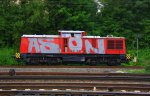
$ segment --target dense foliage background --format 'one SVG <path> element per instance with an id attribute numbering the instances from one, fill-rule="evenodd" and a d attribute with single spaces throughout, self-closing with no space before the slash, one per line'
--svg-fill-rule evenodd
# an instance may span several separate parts
<path id="1" fill-rule="evenodd" d="M 127 38 L 127 48 L 130 50 L 136 50 L 136 38 L 139 38 L 139 49 L 145 49 L 149 50 L 150 44 L 150 0 L 0 0 L 0 48 L 6 47 L 8 48 L 12 48 L 15 50 L 19 50 L 20 38 L 23 34 L 57 34 L 57 30 L 84 30 L 90 35 L 98 35 L 103 36 L 110 35 L 125 37 Z"/>
<path id="2" fill-rule="evenodd" d="M 0 47 L 6 46 L 11 47 L 16 46 L 18 49 L 20 40 L 20 36 L 24 34 L 57 34 L 57 30 L 83 30 L 87 31 L 88 35 L 96 35 L 105 36 L 111 34 L 117 36 L 123 36 L 127 38 L 127 43 L 129 48 L 134 48 L 136 44 L 137 33 L 140 35 L 139 42 L 141 48 L 149 47 L 150 43 L 150 10 L 149 12 L 150 6 L 150 0 L 99 0 L 102 5 L 98 5 L 94 0 L 0 0 Z M 100 12 L 97 11 L 100 10 Z"/>

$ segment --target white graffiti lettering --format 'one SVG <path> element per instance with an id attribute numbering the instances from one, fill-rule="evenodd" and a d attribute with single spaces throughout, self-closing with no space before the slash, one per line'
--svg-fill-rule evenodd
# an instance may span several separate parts
<path id="1" fill-rule="evenodd" d="M 29 39 L 29 43 L 28 52 L 31 53 L 33 49 L 34 47 L 35 49 L 37 54 L 38 52 L 39 54 L 40 50 L 37 39 L 35 38 L 29 38 L 28 41 Z"/>
<path id="2" fill-rule="evenodd" d="M 82 50 L 82 39 L 80 38 L 70 38 L 69 41 L 69 48 L 72 50 L 70 51 L 77 52 L 79 51 Z"/>
<path id="3" fill-rule="evenodd" d="M 83 40 L 80 38 L 73 37 L 69 38 L 68 44 L 68 48 L 72 51 L 70 52 L 86 52 L 88 54 L 92 52 L 93 53 L 99 54 L 103 54 L 105 53 L 104 48 L 104 39 L 97 39 L 96 45 L 97 43 L 98 47 L 97 45 L 98 48 L 93 47 L 91 43 L 88 39 Z M 54 42 L 55 39 L 51 38 L 53 39 L 49 38 L 28 38 L 29 41 L 28 50 L 29 53 L 60 53 L 60 45 Z M 85 43 L 85 51 L 82 51 L 83 47 L 83 44 Z M 85 42 L 83 42 L 84 40 Z"/>
<path id="4" fill-rule="evenodd" d="M 98 53 L 98 49 L 93 47 L 91 43 L 87 40 L 85 40 L 86 49 L 86 53 L 90 53 L 90 49 L 91 50 L 95 53 Z"/>
<path id="5" fill-rule="evenodd" d="M 36 53 L 40 53 L 38 52 L 45 53 L 59 53 L 59 49 L 60 49 L 58 44 L 56 44 L 54 43 L 54 39 L 43 39 L 47 41 L 45 43 L 42 38 L 29 38 L 29 43 L 28 52 L 32 52 L 33 48 L 35 48 Z"/>

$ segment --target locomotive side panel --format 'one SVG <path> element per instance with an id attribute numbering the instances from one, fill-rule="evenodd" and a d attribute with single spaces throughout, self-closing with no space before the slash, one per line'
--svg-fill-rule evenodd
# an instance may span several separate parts
<path id="1" fill-rule="evenodd" d="M 20 49 L 20 53 L 28 53 L 28 38 L 22 37 L 21 40 Z"/>
<path id="2" fill-rule="evenodd" d="M 58 38 L 43 38 L 39 37 L 41 38 L 33 37 L 22 37 L 21 40 L 20 53 L 60 53 L 60 39 Z"/>
<path id="3" fill-rule="evenodd" d="M 62 38 L 61 43 L 62 47 L 61 48 L 62 51 L 60 52 L 63 54 L 105 54 L 104 43 L 104 39 L 96 38 L 82 38 L 70 37 L 68 38 Z"/>
<path id="4" fill-rule="evenodd" d="M 97 64 L 102 63 L 113 65 L 122 63 L 127 61 L 126 56 L 125 38 L 121 37 L 110 37 L 90 36 L 85 36 L 85 32 L 79 31 L 64 31 L 60 32 L 60 35 L 23 35 L 21 39 L 20 50 L 20 57 L 16 59 L 20 59 L 30 64 L 31 63 L 37 64 L 44 63 L 50 64 L 51 63 L 59 63 L 68 62 L 72 63 L 77 62 L 83 62 L 87 64 Z"/>
<path id="5" fill-rule="evenodd" d="M 104 39 L 102 38 L 84 38 L 84 40 L 83 40 L 85 45 L 83 46 L 85 46 L 85 50 L 86 54 L 105 54 L 104 41 Z"/>
<path id="6" fill-rule="evenodd" d="M 119 54 L 117 55 L 121 54 L 119 55 L 123 54 L 126 54 L 125 41 L 125 39 L 123 38 L 106 38 L 105 40 L 105 44 L 106 54 Z"/>
<path id="7" fill-rule="evenodd" d="M 68 49 L 68 54 L 83 54 L 84 50 L 83 52 L 83 42 L 82 38 L 73 37 L 69 37 L 71 38 L 68 38 L 68 47 L 67 45 Z"/>

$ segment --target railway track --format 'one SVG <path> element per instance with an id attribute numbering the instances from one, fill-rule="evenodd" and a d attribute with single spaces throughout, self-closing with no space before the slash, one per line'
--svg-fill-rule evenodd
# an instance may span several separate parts
<path id="1" fill-rule="evenodd" d="M 43 90 L 35 90 L 29 91 L 31 90 L 24 90 L 26 91 L 22 90 L 12 90 L 14 91 L 10 90 L 7 90 L 0 92 L 1 94 L 1 96 L 149 96 L 149 93 L 143 92 L 138 93 L 140 92 L 102 92 L 86 91 L 60 91 L 46 90 L 47 91 Z M 12 95 L 9 95 L 10 94 Z"/>
<path id="2" fill-rule="evenodd" d="M 139 74 L 123 73 L 74 73 L 58 72 L 16 72 L 13 70 L 12 70 L 8 72 L 0 72 L 0 79 L 3 80 L 7 79 L 11 80 L 16 79 L 73 79 L 82 80 L 86 79 L 93 80 L 139 80 L 150 81 L 150 75 L 148 74 Z"/>
<path id="3" fill-rule="evenodd" d="M 102 73 L 91 73 L 79 72 L 81 73 L 77 72 L 79 73 L 71 72 L 17 72 L 13 69 L 11 70 L 8 71 L 10 72 L 0 72 L 1 77 L 2 76 L 7 75 L 13 76 L 14 75 L 28 75 L 26 76 L 33 75 L 75 75 L 73 76 L 78 75 L 82 75 L 86 76 L 84 75 L 88 76 L 86 75 L 99 76 L 144 76 L 142 77 L 146 76 L 150 76 L 149 74 L 142 74 L 128 73 L 106 73 L 108 72 Z"/>
<path id="4" fill-rule="evenodd" d="M 149 77 L 145 76 L 79 76 L 75 75 L 77 76 L 66 75 L 60 76 L 61 75 L 57 76 L 35 76 L 32 75 L 28 76 L 0 76 L 0 80 L 26 80 L 24 79 L 28 80 L 26 79 L 31 80 L 44 80 L 48 79 L 46 80 L 51 79 L 63 79 L 67 80 L 65 79 L 74 80 L 86 80 L 84 79 L 93 80 L 128 80 L 141 81 L 139 80 L 146 81 L 150 81 L 150 77 L 148 76 Z"/>
<path id="5" fill-rule="evenodd" d="M 80 96 L 82 95 L 89 96 L 91 95 L 96 96 L 100 95 L 105 96 L 118 96 L 122 95 L 127 96 L 133 96 L 137 95 L 142 96 L 149 96 L 150 94 L 150 75 L 148 74 L 141 74 L 121 73 L 77 73 L 57 72 L 17 72 L 10 70 L 12 71 L 6 72 L 0 72 L 0 94 L 4 94 L 0 96 L 38 96 L 36 95 L 45 96 L 53 95 L 56 96 L 62 96 L 66 95 L 73 96 Z M 15 95 L 10 95 L 10 94 L 14 94 Z"/>
<path id="6" fill-rule="evenodd" d="M 4 90 L 19 89 L 23 90 L 27 89 L 38 90 L 40 89 L 51 90 L 55 89 L 60 90 L 64 90 L 68 89 L 73 90 L 79 90 L 83 89 L 87 91 L 89 90 L 98 91 L 102 90 L 111 91 L 115 91 L 130 90 L 130 91 L 139 90 L 147 92 L 149 92 L 150 88 L 150 84 L 117 84 L 109 83 L 111 84 L 101 83 L 17 83 L 19 82 L 13 83 L 4 83 L 4 82 L 0 84 L 0 88 Z"/>
<path id="7" fill-rule="evenodd" d="M 64 96 L 68 95 L 75 96 L 73 95 L 78 96 L 84 95 L 87 96 L 98 96 L 96 95 L 105 96 L 121 96 L 119 95 L 128 96 L 136 96 L 149 96 L 150 94 L 150 88 L 149 84 L 116 84 L 110 83 L 112 84 L 100 83 L 1 83 L 0 86 L 0 94 L 4 94 L 0 96 L 38 96 L 51 96 L 49 95 L 58 96 Z M 8 91 L 11 95 L 7 95 L 8 93 Z M 13 93 L 15 95 L 12 95 Z"/>

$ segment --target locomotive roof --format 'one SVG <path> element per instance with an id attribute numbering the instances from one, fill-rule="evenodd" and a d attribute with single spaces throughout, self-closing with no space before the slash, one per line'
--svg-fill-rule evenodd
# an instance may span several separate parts
<path id="1" fill-rule="evenodd" d="M 60 37 L 60 35 L 24 35 L 21 37 Z M 125 38 L 123 37 L 106 37 L 94 36 L 84 36 L 81 38 Z"/>
<path id="2" fill-rule="evenodd" d="M 71 30 L 71 31 L 60 30 L 57 32 L 66 33 L 82 33 L 86 31 L 75 31 Z"/>
<path id="3" fill-rule="evenodd" d="M 59 35 L 24 35 L 21 37 L 59 37 Z"/>
<path id="4" fill-rule="evenodd" d="M 83 38 L 126 38 L 124 37 L 106 37 L 94 36 L 83 36 Z"/>

